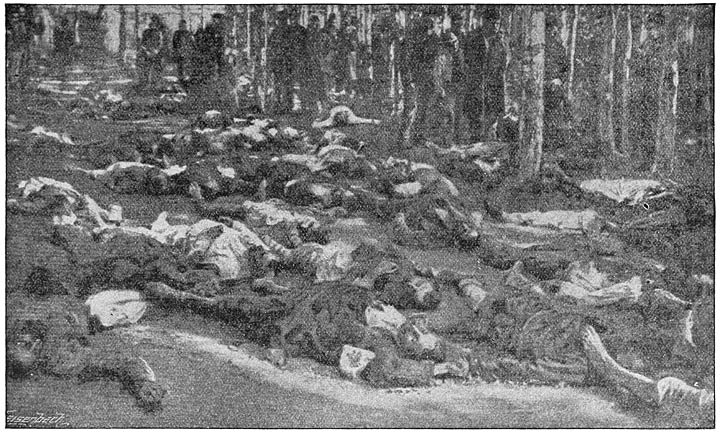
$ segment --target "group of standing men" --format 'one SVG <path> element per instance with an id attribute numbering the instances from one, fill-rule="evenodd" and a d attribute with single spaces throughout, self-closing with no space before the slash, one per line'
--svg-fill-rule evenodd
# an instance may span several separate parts
<path id="1" fill-rule="evenodd" d="M 340 28 L 335 14 L 330 14 L 324 27 L 320 28 L 320 18 L 316 15 L 310 16 L 307 29 L 299 24 L 299 10 L 292 8 L 280 10 L 276 27 L 270 36 L 268 44 L 268 67 L 274 78 L 276 98 L 276 112 L 286 112 L 293 109 L 293 89 L 296 82 L 300 87 L 300 98 L 306 109 L 316 109 L 321 111 L 326 101 L 328 92 L 339 92 L 346 91 L 353 97 L 358 89 L 358 58 L 360 46 L 358 38 L 357 17 L 347 16 Z"/>
<path id="2" fill-rule="evenodd" d="M 430 107 L 441 107 L 444 120 L 452 130 L 447 139 L 453 142 L 491 138 L 494 125 L 505 113 L 504 90 L 504 71 L 506 63 L 506 52 L 501 39 L 499 10 L 488 6 L 482 15 L 481 26 L 468 32 L 463 13 L 450 10 L 450 28 L 444 29 L 445 11 L 443 7 L 427 6 L 410 10 L 407 29 L 402 35 L 394 25 L 382 26 L 382 20 L 377 21 L 379 32 L 373 32 L 378 41 L 377 51 L 388 50 L 390 44 L 382 44 L 383 39 L 396 41 L 395 61 L 404 93 L 404 109 L 400 114 L 402 141 L 406 146 L 412 146 L 427 138 Z M 280 113 L 293 111 L 295 99 L 295 86 L 299 86 L 298 96 L 305 110 L 321 112 L 328 102 L 330 94 L 345 91 L 352 98 L 358 91 L 358 62 L 365 49 L 359 42 L 357 17 L 347 14 L 340 25 L 335 14 L 329 14 L 323 28 L 317 15 L 310 15 L 306 28 L 299 23 L 300 11 L 294 7 L 286 7 L 277 14 L 277 21 L 268 39 L 267 65 L 273 81 L 273 111 Z M 167 30 L 159 16 L 152 15 L 149 28 L 143 32 L 139 61 L 142 83 L 148 83 L 161 71 L 163 59 L 171 57 L 181 80 L 218 76 L 222 73 L 224 42 L 223 14 L 214 14 L 212 22 L 192 35 L 183 20 L 172 38 L 172 49 L 169 57 L 166 49 Z"/>
<path id="3" fill-rule="evenodd" d="M 211 21 L 194 34 L 188 29 L 186 20 L 180 20 L 178 28 L 170 40 L 168 28 L 157 13 L 152 15 L 147 29 L 143 32 L 138 53 L 138 62 L 139 80 L 141 87 L 154 83 L 162 73 L 164 62 L 171 60 L 175 63 L 179 80 L 184 83 L 192 81 L 201 81 L 221 75 L 223 71 L 224 38 L 223 14 L 213 14 Z"/>
<path id="4" fill-rule="evenodd" d="M 447 140 L 453 143 L 468 140 L 487 138 L 491 133 L 492 126 L 500 119 L 505 111 L 504 92 L 504 72 L 506 61 L 506 53 L 499 30 L 499 14 L 495 8 L 487 8 L 482 17 L 482 25 L 471 31 L 466 31 L 464 15 L 454 10 L 450 14 L 450 29 L 443 29 L 444 11 L 440 8 L 431 8 L 423 12 L 413 15 L 406 35 L 400 39 L 400 75 L 405 91 L 405 107 L 401 115 L 401 129 L 404 146 L 410 147 L 427 138 L 428 118 L 429 110 L 433 107 L 440 107 L 452 131 Z"/>
<path id="5" fill-rule="evenodd" d="M 43 34 L 45 27 L 36 5 L 28 4 L 6 4 L 5 9 L 6 25 L 5 29 L 6 35 L 6 83 L 13 86 L 18 85 L 22 87 L 26 77 L 31 58 L 31 48 L 35 37 Z"/>
<path id="6" fill-rule="evenodd" d="M 373 40 L 378 42 L 373 58 L 387 64 L 389 46 L 393 40 L 397 41 L 395 58 L 404 93 L 405 106 L 400 119 L 403 142 L 410 147 L 426 137 L 429 109 L 436 106 L 443 108 L 452 131 L 448 140 L 454 141 L 487 138 L 493 125 L 505 113 L 504 90 L 504 71 L 506 63 L 506 52 L 501 40 L 498 10 L 488 6 L 482 16 L 482 25 L 473 31 L 467 32 L 463 15 L 455 10 L 450 13 L 451 28 L 443 29 L 445 11 L 443 7 L 430 7 L 411 9 L 407 31 L 401 35 L 393 25 L 384 25 L 382 20 L 376 21 L 378 30 L 373 32 Z M 268 47 L 268 67 L 274 79 L 276 111 L 284 113 L 293 109 L 293 87 L 299 84 L 299 96 L 304 108 L 321 111 L 329 93 L 345 91 L 352 97 L 358 92 L 358 58 L 364 51 L 358 39 L 357 17 L 348 15 L 340 28 L 335 14 L 329 14 L 325 26 L 321 28 L 319 16 L 311 15 L 306 28 L 299 24 L 299 12 L 293 8 L 279 12 L 277 24 L 270 37 Z M 378 66 L 376 80 L 382 81 L 383 68 Z M 464 137 L 464 131 L 470 131 L 470 137 Z"/>

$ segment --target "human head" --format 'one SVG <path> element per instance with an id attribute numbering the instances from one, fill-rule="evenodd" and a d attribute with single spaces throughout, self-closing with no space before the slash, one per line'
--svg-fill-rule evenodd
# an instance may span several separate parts
<path id="1" fill-rule="evenodd" d="M 450 49 L 458 50 L 459 46 L 459 41 L 456 35 L 452 32 L 444 32 L 442 35 L 442 43 Z"/>
<path id="2" fill-rule="evenodd" d="M 291 23 L 294 24 L 298 23 L 301 15 L 300 10 L 296 7 L 291 5 L 291 6 L 285 8 L 287 20 Z"/>
<path id="3" fill-rule="evenodd" d="M 336 26 L 337 24 L 337 18 L 336 14 L 332 13 L 328 16 L 327 25 L 328 26 Z"/>
<path id="4" fill-rule="evenodd" d="M 289 11 L 287 9 L 283 9 L 277 12 L 277 21 L 279 25 L 287 25 L 290 17 Z"/>
<path id="5" fill-rule="evenodd" d="M 187 28 L 187 24 L 186 20 L 182 19 L 184 20 L 180 20 L 178 27 L 178 29 L 182 30 L 186 30 Z"/>
<path id="6" fill-rule="evenodd" d="M 443 20 L 444 22 L 443 16 L 437 15 L 432 15 L 429 17 L 432 23 L 432 27 L 431 32 L 436 35 L 440 35 L 442 33 L 443 29 Z"/>
<path id="7" fill-rule="evenodd" d="M 222 25 L 224 17 L 225 16 L 221 13 L 214 13 L 212 16 L 212 23 L 216 25 Z"/>
<path id="8" fill-rule="evenodd" d="M 161 26 L 161 21 L 160 16 L 156 14 L 152 14 L 150 17 L 149 27 L 154 28 L 160 28 Z"/>
<path id="9" fill-rule="evenodd" d="M 38 321 L 26 321 L 21 324 L 13 324 L 8 331 L 8 337 L 6 341 L 6 369 L 9 376 L 15 378 L 23 378 L 34 372 L 38 367 L 40 360 L 40 353 L 45 336 L 47 333 L 47 327 Z"/>
<path id="10" fill-rule="evenodd" d="M 658 11 L 649 15 L 647 20 L 647 24 L 648 38 L 654 40 L 659 39 L 661 35 L 662 28 L 665 23 L 665 18 L 662 12 Z"/>
<path id="11" fill-rule="evenodd" d="M 427 33 L 433 34 L 440 35 L 443 29 L 444 13 L 444 9 L 439 6 L 428 6 L 425 12 L 424 18 L 428 19 L 427 24 L 430 28 Z"/>
<path id="12" fill-rule="evenodd" d="M 451 29 L 457 31 L 463 29 L 465 24 L 465 17 L 460 11 L 454 10 L 450 12 Z"/>
<path id="13" fill-rule="evenodd" d="M 320 26 L 320 20 L 318 16 L 316 15 L 311 15 L 309 18 L 308 24 L 308 28 L 315 30 L 317 30 Z"/>
<path id="14" fill-rule="evenodd" d="M 483 13 L 483 25 L 487 30 L 491 30 L 495 32 L 499 32 L 500 20 L 500 15 L 498 11 L 495 7 L 487 7 Z"/>

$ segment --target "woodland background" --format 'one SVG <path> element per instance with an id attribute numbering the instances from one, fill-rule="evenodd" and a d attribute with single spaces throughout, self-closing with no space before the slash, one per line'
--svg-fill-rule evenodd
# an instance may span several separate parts
<path id="1" fill-rule="evenodd" d="M 553 155 L 579 170 L 600 171 L 599 176 L 637 176 L 641 173 L 685 183 L 712 183 L 714 179 L 714 5 L 635 5 L 447 5 L 445 25 L 449 27 L 449 13 L 453 10 L 463 13 L 467 32 L 483 27 L 482 13 L 486 7 L 497 7 L 501 16 L 501 33 L 507 52 L 505 68 L 505 111 L 514 111 L 520 117 L 521 143 L 521 178 L 538 171 L 545 151 L 558 150 Z M 103 49 L 132 64 L 137 43 L 152 13 L 160 13 L 171 32 L 183 18 L 193 32 L 208 22 L 212 13 L 225 13 L 229 61 L 236 81 L 242 77 L 252 82 L 250 96 L 262 107 L 273 85 L 266 69 L 268 36 L 283 5 L 158 5 L 80 6 L 46 5 L 41 7 L 47 30 L 52 28 L 58 15 L 72 13 L 76 18 L 76 43 L 86 49 Z M 311 13 L 320 17 L 322 26 L 330 12 L 341 18 L 351 13 L 360 19 L 361 80 L 372 84 L 379 62 L 387 62 L 393 78 L 380 91 L 381 98 L 395 107 L 402 98 L 402 80 L 393 59 L 400 39 L 404 37 L 410 13 L 424 7 L 407 5 L 302 5 L 300 23 L 305 26 Z M 561 80 L 571 136 L 567 143 L 558 144 L 543 140 L 544 85 L 555 78 Z M 45 31 L 40 44 L 52 45 L 52 31 Z"/>

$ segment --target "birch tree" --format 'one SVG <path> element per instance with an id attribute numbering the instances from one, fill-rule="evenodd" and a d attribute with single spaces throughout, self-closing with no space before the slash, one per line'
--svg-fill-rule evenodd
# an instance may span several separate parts
<path id="1" fill-rule="evenodd" d="M 269 27 L 269 19 L 268 8 L 267 4 L 262 6 L 263 28 L 263 46 L 261 54 L 261 65 L 262 83 L 260 95 L 260 103 L 261 109 L 264 113 L 267 112 L 267 98 L 269 83 L 269 72 L 267 67 L 268 49 Z"/>
<path id="2" fill-rule="evenodd" d="M 621 148 L 622 152 L 626 153 L 630 150 L 629 127 L 629 99 L 631 79 L 631 67 L 633 48 L 632 15 L 631 10 L 631 6 L 627 4 L 626 9 L 625 48 L 623 60 L 623 76 L 621 86 Z"/>
<path id="3" fill-rule="evenodd" d="M 539 171 L 542 157 L 544 104 L 543 98 L 544 76 L 545 15 L 542 6 L 532 6 L 524 5 L 519 7 L 520 19 L 522 23 L 523 48 L 522 89 L 522 104 L 520 120 L 520 130 L 519 167 L 518 176 L 521 181 L 530 178 Z"/>
<path id="4" fill-rule="evenodd" d="M 568 76 L 566 85 L 567 87 L 567 100 L 570 107 L 574 109 L 575 106 L 574 93 L 575 56 L 577 43 L 577 30 L 580 14 L 580 6 L 575 4 L 571 34 L 570 35 L 569 58 L 568 60 L 569 66 Z"/>
<path id="5" fill-rule="evenodd" d="M 135 4 L 134 11 L 134 38 L 133 38 L 135 50 L 139 50 L 140 44 L 140 31 L 139 33 L 140 19 L 139 6 Z"/>
<path id="6" fill-rule="evenodd" d="M 664 7 L 664 14 L 668 17 L 666 49 L 668 53 L 661 58 L 665 61 L 665 65 L 659 65 L 663 70 L 660 85 L 658 103 L 658 118 L 655 145 L 655 158 L 653 166 L 653 172 L 669 175 L 673 174 L 675 159 L 675 140 L 677 120 L 677 103 L 679 79 L 679 55 L 678 51 L 679 39 L 677 21 L 677 16 L 671 7 Z"/>
<path id="7" fill-rule="evenodd" d="M 619 154 L 616 147 L 614 124 L 614 109 L 615 105 L 614 88 L 615 83 L 614 76 L 615 57 L 616 51 L 617 17 L 615 6 L 609 6 L 609 11 L 603 11 L 601 21 L 609 21 L 609 26 L 603 25 L 603 30 L 607 30 L 604 45 L 600 84 L 602 88 L 601 97 L 601 106 L 599 111 L 600 115 L 598 120 L 599 124 L 599 133 L 600 139 L 606 148 L 608 155 L 615 155 Z"/>
<path id="8" fill-rule="evenodd" d="M 119 27 L 119 52 L 121 56 L 127 48 L 127 28 L 126 30 L 127 22 L 126 11 L 124 5 L 119 5 L 119 14 L 120 18 Z"/>
<path id="9" fill-rule="evenodd" d="M 561 10 L 560 17 L 560 36 L 565 53 L 567 57 L 569 53 L 570 28 L 570 23 L 568 19 L 568 13 L 567 6 L 563 6 Z"/>

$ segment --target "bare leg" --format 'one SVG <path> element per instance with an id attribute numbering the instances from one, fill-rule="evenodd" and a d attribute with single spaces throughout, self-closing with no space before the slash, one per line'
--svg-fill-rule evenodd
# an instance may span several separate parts
<path id="1" fill-rule="evenodd" d="M 649 403 L 658 404 L 658 396 L 657 383 L 653 380 L 640 374 L 635 373 L 628 370 L 619 365 L 608 353 L 595 329 L 591 326 L 587 326 L 583 334 L 583 344 L 588 362 L 588 366 L 597 374 L 599 378 L 606 381 L 611 385 L 617 388 L 625 388 L 638 397 Z"/>
<path id="2" fill-rule="evenodd" d="M 167 392 L 163 386 L 156 381 L 155 374 L 145 360 L 134 354 L 131 347 L 121 338 L 113 333 L 105 333 L 91 336 L 90 351 L 85 360 L 85 367 L 80 374 L 80 379 L 86 381 L 96 378 L 108 377 L 117 379 L 130 394 L 135 397 L 139 406 L 147 411 L 153 411 L 159 409 L 163 398 Z"/>
<path id="3" fill-rule="evenodd" d="M 714 393 L 706 390 L 693 387 L 678 378 L 670 377 L 663 378 L 657 382 L 640 374 L 632 372 L 622 367 L 610 357 L 603 345 L 598 334 L 591 326 L 587 326 L 583 335 L 583 342 L 588 363 L 588 368 L 593 370 L 602 379 L 617 388 L 623 388 L 629 391 L 646 402 L 660 407 L 674 416 L 685 417 L 687 421 L 693 421 L 704 424 L 714 420 Z"/>

